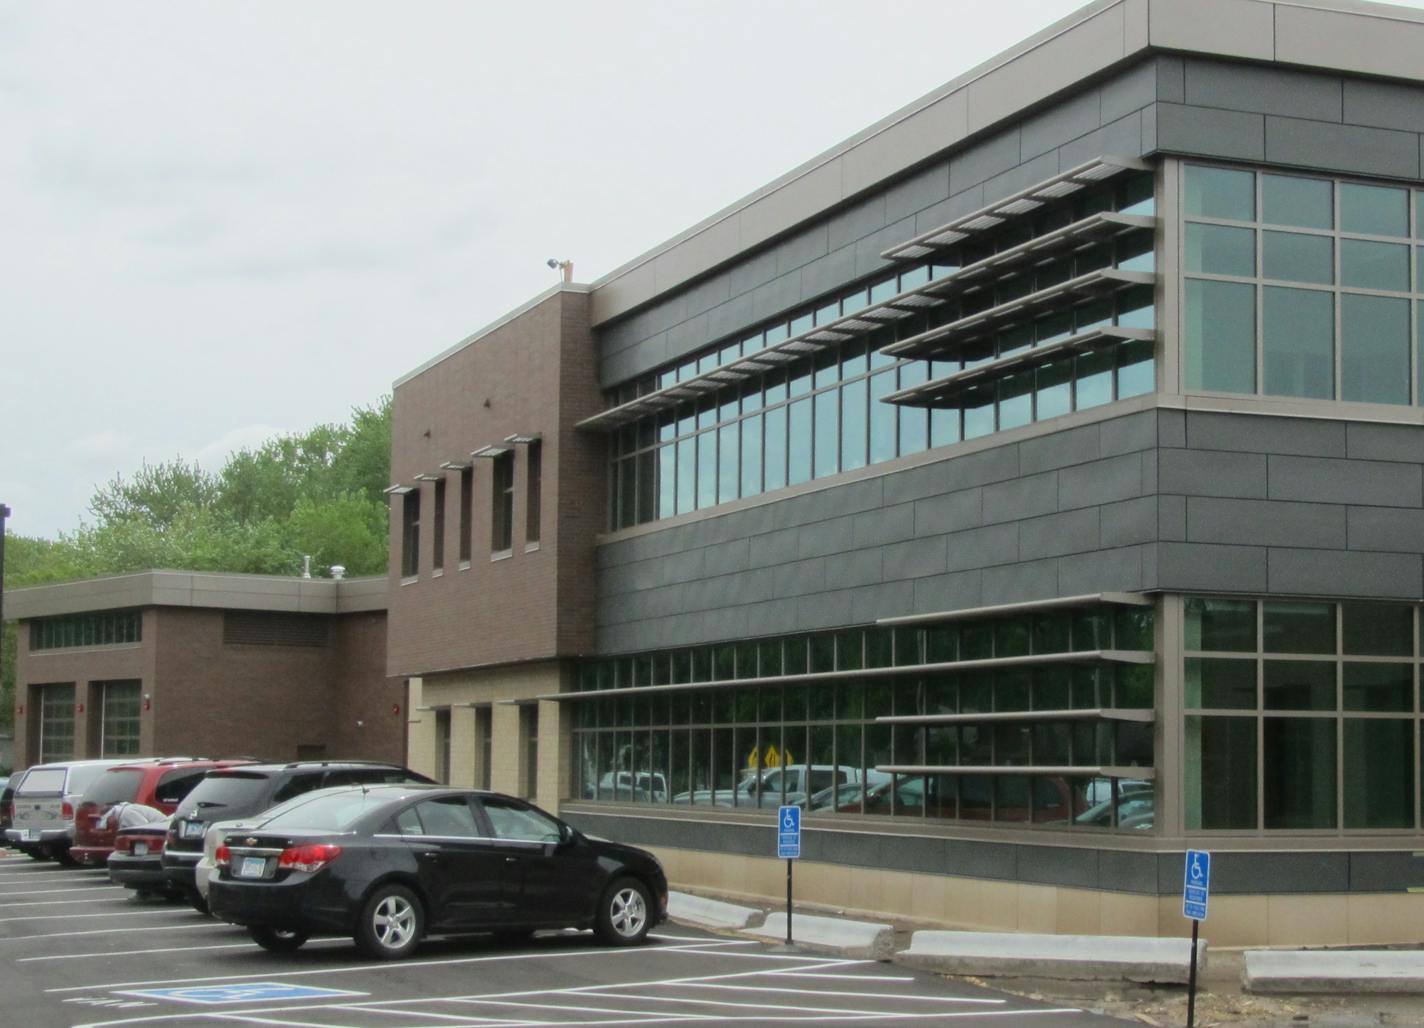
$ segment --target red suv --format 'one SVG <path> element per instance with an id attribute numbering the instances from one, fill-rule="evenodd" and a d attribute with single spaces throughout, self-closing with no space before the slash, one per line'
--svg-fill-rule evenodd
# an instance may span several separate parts
<path id="1" fill-rule="evenodd" d="M 85 791 L 75 812 L 75 841 L 69 852 L 72 859 L 82 865 L 103 867 L 113 849 L 117 826 L 116 819 L 103 820 L 105 813 L 118 804 L 135 803 L 153 807 L 171 815 L 182 800 L 210 770 L 254 763 L 252 759 L 216 759 L 176 757 L 142 760 L 110 768 L 96 778 Z"/>

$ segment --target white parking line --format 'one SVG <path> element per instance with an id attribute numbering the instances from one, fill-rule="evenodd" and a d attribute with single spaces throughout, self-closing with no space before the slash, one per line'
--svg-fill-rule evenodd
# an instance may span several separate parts
<path id="1" fill-rule="evenodd" d="M 115 913 L 86 914 L 78 913 L 63 913 L 48 915 L 31 915 L 0 918 L 0 923 L 65 919 L 87 919 L 129 917 L 148 916 L 167 913 L 192 914 L 191 910 L 171 909 L 158 909 L 150 911 L 135 911 Z"/>
<path id="2" fill-rule="evenodd" d="M 741 992 L 766 992 L 781 995 L 808 995 L 905 1000 L 920 1000 L 934 1002 L 966 1004 L 1003 1005 L 1008 1000 L 989 998 L 972 998 L 908 995 L 900 993 L 874 992 L 851 992 L 835 989 L 790 989 L 779 987 L 736 985 L 725 985 L 709 983 L 686 983 L 683 987 L 701 989 L 735 990 Z"/>
<path id="3" fill-rule="evenodd" d="M 379 964 L 366 963 L 330 968 L 284 971 L 283 977 L 314 976 L 347 973 L 367 974 L 411 968 L 452 966 L 504 961 L 535 959 L 550 960 L 594 956 L 649 955 L 649 950 L 642 948 L 609 949 L 587 949 L 554 953 L 540 952 L 475 957 L 404 961 Z M 196 977 L 175 979 L 132 981 L 52 988 L 44 991 L 50 994 L 240 980 L 263 976 L 258 974 L 250 974 Z M 651 952 L 666 953 L 708 948 L 705 943 L 697 947 L 661 947 Z M 712 944 L 723 947 L 757 945 L 755 941 L 734 940 Z M 124 915 L 93 915 L 98 916 L 128 916 Z"/>
<path id="4" fill-rule="evenodd" d="M 73 886 L 69 888 L 36 890 L 29 890 L 21 892 L 10 892 L 0 891 L 0 898 L 15 896 L 28 896 L 50 894 L 74 894 L 76 890 Z M 103 885 L 89 887 L 84 891 L 93 892 L 104 891 L 123 890 L 122 886 Z M 0 903 L 0 906 L 6 906 L 11 904 Z"/>
<path id="5" fill-rule="evenodd" d="M 129 927 L 106 929 L 98 929 L 75 932 L 62 932 L 23 936 L 12 936 L 0 937 L 0 943 L 9 942 L 27 943 L 34 940 L 123 933 L 132 934 L 144 932 L 169 931 L 195 929 L 233 929 L 230 924 L 214 922 L 203 922 L 188 925 L 152 926 Z"/>
<path id="6" fill-rule="evenodd" d="M 0 902 L 0 909 L 77 905 L 93 906 L 96 901 L 85 899 L 79 900 L 39 901 L 10 903 Z"/>
<path id="7" fill-rule="evenodd" d="M 782 977 L 837 980 L 875 981 L 894 982 L 910 982 L 916 980 L 910 976 L 894 976 L 850 975 L 829 974 L 817 972 L 801 972 L 784 970 L 768 971 L 768 974 Z"/>
<path id="8" fill-rule="evenodd" d="M 95 958 L 112 958 L 118 956 L 126 957 L 136 955 L 175 952 L 191 952 L 236 949 L 252 949 L 256 944 L 250 941 L 240 943 L 205 946 L 183 946 L 88 953 L 47 955 L 15 959 L 16 963 Z M 310 940 L 305 947 L 339 945 L 351 945 L 350 940 L 342 938 Z M 219 927 L 233 927 L 226 924 Z"/>

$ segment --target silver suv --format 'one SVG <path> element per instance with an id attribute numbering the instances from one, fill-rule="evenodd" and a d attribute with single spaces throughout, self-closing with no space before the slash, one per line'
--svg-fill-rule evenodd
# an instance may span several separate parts
<path id="1" fill-rule="evenodd" d="M 134 762 L 133 758 L 58 762 L 33 766 L 26 773 L 15 791 L 12 802 L 12 824 L 4 833 L 8 844 L 35 859 L 54 859 L 64 863 L 69 863 L 68 851 L 74 840 L 75 827 L 74 818 L 78 801 L 90 783 L 108 768 Z"/>

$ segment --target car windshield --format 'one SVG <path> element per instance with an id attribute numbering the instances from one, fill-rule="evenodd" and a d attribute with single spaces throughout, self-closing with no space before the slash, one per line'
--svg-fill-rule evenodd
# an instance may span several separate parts
<path id="1" fill-rule="evenodd" d="M 136 769 L 112 769 L 98 777 L 83 794 L 83 802 L 107 806 L 115 803 L 132 801 L 136 796 L 143 772 Z"/>
<path id="2" fill-rule="evenodd" d="M 264 820 L 260 827 L 264 830 L 284 828 L 314 829 L 344 832 L 361 817 L 373 810 L 388 804 L 393 796 L 389 791 L 376 791 L 354 788 L 311 798 L 308 802 L 297 804 Z"/>
<path id="3" fill-rule="evenodd" d="M 188 794 L 183 804 L 185 810 L 202 810 L 241 806 L 250 807 L 262 797 L 270 780 L 267 775 L 246 773 L 229 773 L 206 777 Z"/>

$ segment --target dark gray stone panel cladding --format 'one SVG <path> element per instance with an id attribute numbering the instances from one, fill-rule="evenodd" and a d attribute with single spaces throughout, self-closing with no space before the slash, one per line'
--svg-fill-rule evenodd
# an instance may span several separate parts
<path id="1" fill-rule="evenodd" d="M 808 823 L 803 832 L 803 859 L 871 870 L 889 870 L 1157 896 L 1181 894 L 1185 854 L 1179 850 L 1160 852 L 1093 848 L 1091 837 L 1075 833 L 1076 848 L 961 839 L 934 834 L 910 835 L 844 830 Z M 1213 853 L 1212 886 L 1216 894 L 1400 893 L 1407 887 L 1424 885 L 1424 863 L 1407 851 L 1219 852 Z M 630 844 L 774 858 L 770 820 L 763 825 L 585 810 L 564 812 L 564 818 L 582 830 Z"/>
<path id="2" fill-rule="evenodd" d="M 1424 599 L 1424 427 L 1163 409 L 1127 414 L 1014 443 L 908 466 L 891 462 L 854 481 L 831 480 L 817 489 L 633 532 L 599 546 L 598 651 L 619 653 L 873 622 L 877 618 L 1106 591 L 1143 590 Z"/>

